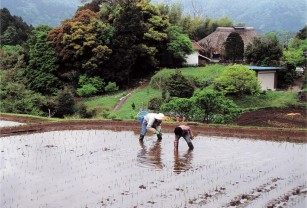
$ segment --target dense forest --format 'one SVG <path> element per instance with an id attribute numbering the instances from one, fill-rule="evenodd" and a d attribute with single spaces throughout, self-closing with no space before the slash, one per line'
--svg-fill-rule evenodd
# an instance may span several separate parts
<path id="1" fill-rule="evenodd" d="M 38 25 L 34 27 L 24 22 L 22 18 L 11 14 L 9 10 L 5 8 L 1 9 L 1 86 L 1 112 L 34 114 L 35 115 L 45 115 L 54 111 L 54 116 L 61 117 L 74 113 L 74 109 L 69 107 L 74 101 L 74 97 L 86 97 L 105 94 L 131 86 L 137 80 L 151 76 L 158 70 L 162 68 L 179 68 L 185 63 L 185 56 L 193 52 L 192 40 L 198 40 L 210 34 L 219 26 L 235 26 L 231 19 L 225 17 L 218 19 L 195 17 L 183 14 L 183 8 L 176 4 L 172 5 L 162 4 L 154 5 L 147 1 L 111 1 L 93 0 L 78 9 L 72 18 L 64 20 L 59 27 L 52 27 L 48 25 Z M 306 51 L 306 27 L 304 27 L 287 43 L 280 44 L 275 33 L 268 33 L 254 40 L 244 55 L 247 61 L 260 65 L 286 65 L 289 70 L 284 81 L 291 84 L 291 74 L 296 66 L 304 65 L 303 51 Z"/>

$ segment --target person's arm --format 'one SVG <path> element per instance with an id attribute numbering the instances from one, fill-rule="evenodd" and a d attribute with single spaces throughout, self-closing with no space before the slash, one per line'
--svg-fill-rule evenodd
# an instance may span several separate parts
<path id="1" fill-rule="evenodd" d="M 194 137 L 194 135 L 190 127 L 185 125 L 181 125 L 180 127 L 185 131 L 183 132 L 188 132 L 192 140 Z"/>
<path id="2" fill-rule="evenodd" d="M 189 127 L 188 131 L 190 135 L 191 139 L 194 139 L 194 134 L 192 133 L 192 129 Z"/>
<path id="3" fill-rule="evenodd" d="M 153 115 L 150 115 L 148 118 L 147 127 L 146 127 L 148 131 L 150 128 L 152 128 L 153 122 L 154 124 L 155 119 Z"/>

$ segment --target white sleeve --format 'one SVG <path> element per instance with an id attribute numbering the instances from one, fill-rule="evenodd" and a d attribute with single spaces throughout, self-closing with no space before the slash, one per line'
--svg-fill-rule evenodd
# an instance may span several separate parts
<path id="1" fill-rule="evenodd" d="M 153 122 L 154 124 L 155 119 L 153 114 L 149 115 L 148 116 L 147 129 L 150 128 L 152 128 Z"/>

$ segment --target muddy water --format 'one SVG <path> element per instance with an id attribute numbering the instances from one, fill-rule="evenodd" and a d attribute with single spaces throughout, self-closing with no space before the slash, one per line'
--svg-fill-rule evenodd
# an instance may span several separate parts
<path id="1" fill-rule="evenodd" d="M 265 207 L 269 205 L 288 207 L 302 207 L 306 205 L 307 190 L 306 186 L 307 162 L 306 144 L 279 143 L 275 142 L 216 137 L 197 136 L 193 141 L 195 148 L 192 152 L 183 139 L 180 140 L 178 152 L 173 150 L 173 135 L 165 133 L 162 142 L 157 142 L 155 136 L 146 136 L 143 143 L 139 143 L 138 136 L 132 132 L 94 131 L 67 131 L 32 134 L 22 136 L 6 137 L 0 139 L 0 207 L 6 208 L 13 207 L 78 207 L 168 207 Z"/>
<path id="2" fill-rule="evenodd" d="M 15 122 L 10 121 L 0 120 L 0 127 L 16 126 L 23 125 L 25 125 L 23 123 Z"/>

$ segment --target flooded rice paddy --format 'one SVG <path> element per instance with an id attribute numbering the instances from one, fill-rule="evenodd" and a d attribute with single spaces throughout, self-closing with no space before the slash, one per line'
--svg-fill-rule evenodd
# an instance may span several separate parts
<path id="1" fill-rule="evenodd" d="M 0 120 L 0 127 L 4 127 L 15 126 L 24 125 L 24 123 L 15 122 L 11 121 Z"/>
<path id="2" fill-rule="evenodd" d="M 210 137 L 198 135 L 193 141 L 195 149 L 190 152 L 184 140 L 180 140 L 178 152 L 173 150 L 173 134 L 164 134 L 162 142 L 157 142 L 155 136 L 146 136 L 143 143 L 139 143 L 137 134 L 129 131 L 118 132 L 102 130 L 90 131 L 65 131 L 41 133 L 18 136 L 4 137 L 0 139 L 0 207 L 6 208 L 15 207 L 57 207 L 74 207 L 78 208 L 87 207 L 168 207 L 258 207 L 305 207 L 307 194 L 307 169 L 306 144 L 283 143 L 267 141 L 217 137 Z"/>

